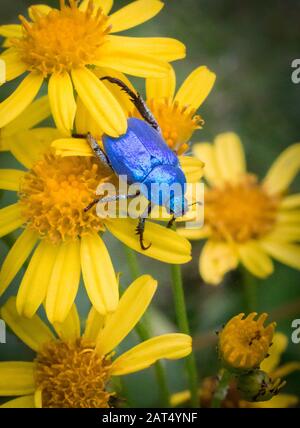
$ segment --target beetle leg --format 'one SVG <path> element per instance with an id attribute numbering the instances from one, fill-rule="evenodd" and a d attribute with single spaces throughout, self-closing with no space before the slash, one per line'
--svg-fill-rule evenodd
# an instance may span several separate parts
<path id="1" fill-rule="evenodd" d="M 139 93 L 136 93 L 129 88 L 124 82 L 119 79 L 108 76 L 105 76 L 100 79 L 103 80 L 107 80 L 111 83 L 113 83 L 117 85 L 125 92 L 130 96 L 130 99 L 146 122 L 150 124 L 153 128 L 159 132 L 160 132 L 160 129 L 158 124 L 156 120 L 143 99 Z"/>
<path id="2" fill-rule="evenodd" d="M 95 155 L 101 162 L 102 163 L 108 167 L 108 168 L 113 169 L 107 156 L 103 150 L 102 150 L 97 141 L 89 132 L 86 137 L 89 144 Z"/>
<path id="3" fill-rule="evenodd" d="M 172 228 L 173 224 L 174 224 L 175 220 L 176 219 L 174 214 L 173 214 L 167 225 L 167 228 Z"/>
<path id="4" fill-rule="evenodd" d="M 84 212 L 86 212 L 88 211 L 95 205 L 99 202 L 104 203 L 116 201 L 123 199 L 129 199 L 134 198 L 140 195 L 140 191 L 139 191 L 135 194 L 122 194 L 109 197 L 100 198 L 96 198 L 87 205 L 88 206 L 84 208 Z"/>
<path id="5" fill-rule="evenodd" d="M 139 239 L 141 248 L 144 250 L 146 250 L 150 248 L 152 244 L 153 243 L 149 243 L 149 245 L 145 246 L 143 237 L 145 228 L 146 216 L 150 216 L 149 215 L 151 212 L 152 206 L 150 201 L 145 211 L 139 219 L 138 226 L 137 224 L 136 230 L 136 234 L 139 235 Z"/>

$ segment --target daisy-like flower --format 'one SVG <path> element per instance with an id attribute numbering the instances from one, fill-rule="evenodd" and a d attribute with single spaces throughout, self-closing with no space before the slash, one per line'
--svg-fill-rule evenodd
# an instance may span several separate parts
<path id="1" fill-rule="evenodd" d="M 48 98 L 46 95 L 36 100 L 25 109 L 17 118 L 12 121 L 7 125 L 0 130 L 0 151 L 4 151 L 9 150 L 9 146 L 13 144 L 17 140 L 23 139 L 22 140 L 26 146 L 26 138 L 32 139 L 32 133 L 28 133 L 26 132 L 37 125 L 44 120 L 49 117 L 51 113 Z M 49 132 L 47 128 L 39 128 L 39 130 L 34 131 L 36 138 L 42 138 L 46 133 L 46 137 Z"/>
<path id="2" fill-rule="evenodd" d="M 244 313 L 239 314 L 228 321 L 222 330 L 219 334 L 218 348 L 220 357 L 223 364 L 231 369 L 248 371 L 259 367 L 261 363 L 267 356 L 271 345 L 276 324 L 274 322 L 265 327 L 264 324 L 268 316 L 265 312 L 256 319 L 257 313 L 253 312 L 246 317 Z"/>
<path id="3" fill-rule="evenodd" d="M 147 256 L 169 263 L 181 264 L 190 261 L 191 244 L 171 229 L 149 222 L 145 231 L 145 241 L 153 243 L 146 252 L 141 249 L 138 237 L 135 232 L 138 221 L 130 218 L 100 218 L 95 210 L 83 211 L 94 197 L 99 184 L 109 182 L 118 186 L 117 177 L 94 157 L 58 156 L 49 147 L 54 139 L 51 131 L 49 137 L 40 141 L 27 141 L 26 145 L 21 142 L 12 144 L 9 149 L 29 171 L 13 170 L 6 170 L 4 174 L 0 174 L 0 188 L 18 192 L 18 201 L 0 210 L 0 237 L 22 227 L 23 230 L 5 259 L 0 272 L 0 295 L 4 292 L 29 256 L 33 253 L 27 269 L 21 282 L 17 298 L 17 309 L 21 315 L 31 317 L 45 300 L 47 315 L 51 322 L 63 321 L 70 309 L 76 296 L 81 272 L 90 299 L 94 307 L 101 313 L 113 312 L 118 305 L 118 286 L 109 253 L 101 237 L 102 233 L 108 230 L 125 244 Z"/>
<path id="4" fill-rule="evenodd" d="M 282 355 L 286 349 L 288 344 L 288 338 L 280 332 L 276 332 L 272 339 L 272 343 L 269 348 L 267 357 L 260 363 L 260 368 L 269 375 L 273 382 L 288 375 L 293 372 L 300 369 L 300 362 L 290 362 L 280 365 L 280 360 Z M 226 396 L 222 402 L 220 407 L 231 408 L 284 408 L 294 406 L 299 402 L 299 397 L 293 394 L 281 393 L 266 401 L 254 402 L 250 402 L 242 399 L 241 394 L 237 388 L 236 380 L 232 379 Z M 217 378 L 206 378 L 202 383 L 199 392 L 199 399 L 202 407 L 210 407 L 217 384 Z M 182 405 L 190 400 L 190 391 L 187 390 L 172 394 L 171 403 L 174 407 Z"/>
<path id="5" fill-rule="evenodd" d="M 205 190 L 205 226 L 201 229 L 190 229 L 186 228 L 179 231 L 182 235 L 192 240 L 207 239 L 200 256 L 199 265 L 200 274 L 205 282 L 216 285 L 221 282 L 225 273 L 237 267 L 240 262 L 246 269 L 259 278 L 265 278 L 273 272 L 274 267 L 271 257 L 295 269 L 300 269 L 300 247 L 298 243 L 300 238 L 300 194 L 287 195 L 289 186 L 299 171 L 300 165 L 300 144 L 296 143 L 285 149 L 271 167 L 264 179 L 260 183 L 256 176 L 247 172 L 244 151 L 239 137 L 233 133 L 225 133 L 217 136 L 213 144 L 201 143 L 194 145 L 193 149 L 194 155 L 205 162 L 204 176 L 208 184 Z"/>
<path id="6" fill-rule="evenodd" d="M 74 96 L 74 88 L 96 121 L 100 123 L 104 132 L 112 136 L 118 136 L 126 131 L 126 118 L 120 104 L 93 72 L 92 66 L 119 70 L 135 76 L 146 77 L 162 77 L 169 69 L 168 62 L 185 56 L 185 46 L 176 40 L 167 38 L 137 38 L 118 36 L 114 34 L 145 22 L 157 14 L 163 6 L 163 2 L 156 0 L 136 0 L 109 16 L 113 0 L 84 0 L 79 3 L 75 0 L 60 0 L 60 9 L 55 9 L 45 5 L 33 5 L 29 9 L 30 22 L 21 16 L 21 25 L 4 25 L 0 27 L 0 35 L 7 38 L 5 44 L 7 48 L 0 57 L 6 63 L 6 80 L 9 81 L 26 72 L 26 76 L 15 92 L 0 104 L 0 128 L 4 126 L 21 113 L 31 102 L 39 91 L 44 81 L 48 78 L 48 92 L 52 113 L 58 128 L 68 135 L 72 129 L 76 110 L 76 102 Z"/>
<path id="7" fill-rule="evenodd" d="M 146 96 L 147 104 L 157 121 L 161 129 L 163 137 L 169 146 L 180 155 L 184 153 L 188 148 L 188 144 L 195 130 L 201 129 L 204 122 L 202 118 L 195 113 L 203 103 L 211 91 L 215 83 L 216 75 L 205 66 L 199 66 L 189 75 L 175 94 L 176 88 L 176 75 L 172 66 L 163 78 L 146 78 Z M 134 111 L 131 105 L 130 114 L 133 115 L 139 114 Z"/>
<path id="8" fill-rule="evenodd" d="M 34 362 L 0 362 L 0 396 L 21 396 L 6 403 L 1 407 L 57 407 L 80 408 L 110 408 L 117 398 L 110 381 L 112 377 L 124 375 L 142 370 L 150 366 L 163 357 L 170 360 L 182 358 L 190 354 L 192 347 L 192 340 L 190 336 L 176 333 L 157 336 L 145 341 L 116 357 L 114 356 L 116 348 L 135 326 L 146 310 L 154 295 L 157 284 L 150 276 L 144 275 L 135 280 L 124 293 L 115 312 L 107 318 L 100 316 L 93 307 L 88 315 L 85 330 L 81 336 L 79 316 L 74 305 L 64 323 L 52 325 L 57 335 L 36 315 L 31 319 L 20 317 L 16 309 L 15 298 L 10 298 L 1 311 L 1 316 L 7 324 L 21 340 L 37 353 Z"/>

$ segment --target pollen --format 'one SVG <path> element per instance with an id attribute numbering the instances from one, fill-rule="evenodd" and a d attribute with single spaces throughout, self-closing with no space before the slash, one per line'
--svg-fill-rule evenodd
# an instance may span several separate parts
<path id="1" fill-rule="evenodd" d="M 41 72 L 45 78 L 50 74 L 57 72 L 69 71 L 75 68 L 83 67 L 88 64 L 92 64 L 94 59 L 99 58 L 99 50 L 105 41 L 105 37 L 110 30 L 107 17 L 100 8 L 95 12 L 93 8 L 93 2 L 90 1 L 85 12 L 78 9 L 76 0 L 69 0 L 68 6 L 61 0 L 61 9 L 51 9 L 47 15 L 43 15 L 33 8 L 34 22 L 28 22 L 22 15 L 20 18 L 23 28 L 23 38 L 11 40 L 12 45 L 16 47 L 20 53 L 21 59 L 28 66 L 28 70 Z"/>
<path id="2" fill-rule="evenodd" d="M 241 178 L 239 182 L 235 184 L 227 183 L 221 187 L 216 187 L 205 190 L 205 218 L 207 225 L 209 225 L 216 239 L 227 240 L 232 240 L 239 243 L 245 242 L 251 239 L 258 239 L 271 231 L 276 221 L 277 212 L 280 201 L 278 197 L 268 195 L 261 185 L 257 182 L 257 178 L 252 175 L 248 175 Z"/>
<path id="3" fill-rule="evenodd" d="M 178 155 L 184 153 L 188 148 L 188 143 L 192 135 L 196 129 L 201 129 L 204 122 L 200 116 L 195 114 L 195 110 L 181 105 L 176 101 L 169 98 L 165 98 L 163 99 L 151 99 L 147 101 L 150 111 L 152 112 L 160 127 L 165 141 L 172 150 L 176 151 Z"/>
<path id="4" fill-rule="evenodd" d="M 231 368 L 247 370 L 258 368 L 261 363 L 268 355 L 268 350 L 272 343 L 272 340 L 276 324 L 272 323 L 265 327 L 264 324 L 268 316 L 266 313 L 261 314 L 256 321 L 255 319 L 258 313 L 251 313 L 244 319 L 244 314 L 240 314 L 232 318 L 225 326 L 219 335 L 219 353 L 224 363 Z"/>
<path id="5" fill-rule="evenodd" d="M 42 406 L 46 408 L 109 408 L 113 394 L 106 390 L 110 375 L 111 362 L 109 358 L 98 355 L 95 351 L 93 345 L 79 339 L 74 343 L 68 343 L 58 340 L 50 342 L 44 345 L 39 352 L 35 361 L 35 378 L 36 388 L 42 391 Z"/>
<path id="6" fill-rule="evenodd" d="M 64 241 L 76 239 L 86 233 L 104 231 L 104 225 L 103 220 L 97 216 L 95 210 L 83 211 L 94 198 L 98 185 L 105 182 L 115 180 L 115 177 L 108 168 L 101 165 L 94 157 L 59 157 L 50 152 L 37 161 L 21 180 L 20 191 L 19 195 L 22 215 L 28 227 L 38 233 L 41 238 L 46 238 L 54 244 Z"/>

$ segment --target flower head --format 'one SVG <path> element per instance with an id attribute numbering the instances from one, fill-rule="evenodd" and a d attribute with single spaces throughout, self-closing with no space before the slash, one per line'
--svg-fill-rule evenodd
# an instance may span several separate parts
<path id="1" fill-rule="evenodd" d="M 26 146 L 22 141 L 14 143 L 10 148 L 17 158 L 29 171 L 9 170 L 0 171 L 0 188 L 18 192 L 18 199 L 16 203 L 0 209 L 0 235 L 3 236 L 20 227 L 24 229 L 9 252 L 0 271 L 0 294 L 5 291 L 26 260 L 30 257 L 30 262 L 22 279 L 17 297 L 17 309 L 21 315 L 31 317 L 45 300 L 47 316 L 53 322 L 57 321 L 62 322 L 69 311 L 77 294 L 81 272 L 88 295 L 96 309 L 103 314 L 114 311 L 118 303 L 118 284 L 109 253 L 100 234 L 108 230 L 125 244 L 147 256 L 171 263 L 184 263 L 190 260 L 190 243 L 178 235 L 174 231 L 149 221 L 145 230 L 145 240 L 153 243 L 146 253 L 141 249 L 138 237 L 135 232 L 138 221 L 130 218 L 120 218 L 100 217 L 92 210 L 85 212 L 84 209 L 95 196 L 98 184 L 108 182 L 116 185 L 116 178 L 109 169 L 92 157 L 58 156 L 49 147 L 58 135 L 57 130 L 49 129 L 40 136 L 38 128 L 27 132 Z"/>
<path id="2" fill-rule="evenodd" d="M 276 323 L 272 323 L 265 327 L 264 323 L 268 316 L 265 312 L 256 319 L 257 313 L 252 313 L 245 317 L 243 316 L 246 314 L 240 314 L 232 318 L 225 326 L 219 334 L 219 353 L 223 363 L 230 368 L 241 370 L 250 370 L 259 367 L 260 363 L 266 358 L 271 344 Z"/>
<path id="3" fill-rule="evenodd" d="M 117 36 L 113 34 L 131 28 L 144 22 L 156 15 L 164 5 L 158 0 L 137 0 L 109 16 L 113 1 L 84 0 L 79 3 L 74 0 L 60 0 L 60 9 L 52 8 L 45 5 L 34 5 L 28 9 L 30 20 L 20 16 L 21 25 L 4 25 L 0 27 L 0 35 L 6 37 L 6 49 L 1 56 L 6 66 L 6 80 L 10 81 L 26 72 L 27 75 L 17 89 L 4 101 L 0 104 L 0 127 L 3 127 L 15 118 L 28 106 L 38 93 L 45 79 L 49 78 L 48 91 L 52 114 L 57 126 L 64 134 L 69 135 L 72 129 L 77 106 L 74 94 L 74 89 L 95 120 L 99 123 L 105 133 L 115 136 L 125 133 L 127 124 L 124 111 L 115 97 L 97 77 L 91 68 L 96 66 L 108 73 L 112 70 L 117 70 L 140 77 L 161 77 L 168 72 L 169 66 L 168 62 L 185 56 L 185 47 L 175 39 L 161 38 L 134 38 Z"/>
<path id="4" fill-rule="evenodd" d="M 87 319 L 85 330 L 81 336 L 79 316 L 74 305 L 64 323 L 56 323 L 50 328 L 35 314 L 32 319 L 22 318 L 17 312 L 15 298 L 10 298 L 1 310 L 1 316 L 14 332 L 30 347 L 37 353 L 34 362 L 0 362 L 0 396 L 22 396 L 3 405 L 5 407 L 41 407 L 96 408 L 111 407 L 116 394 L 111 383 L 111 378 L 143 370 L 162 358 L 177 359 L 187 356 L 191 351 L 191 339 L 188 335 L 172 333 L 154 337 L 143 342 L 115 358 L 115 349 L 135 326 L 145 312 L 153 297 L 157 284 L 150 276 L 144 275 L 135 280 L 127 289 L 120 300 L 115 312 L 107 318 L 102 316 L 92 307 Z M 57 335 L 52 332 L 53 327 Z"/>
<path id="5" fill-rule="evenodd" d="M 207 239 L 200 256 L 199 265 L 200 274 L 207 283 L 216 285 L 220 283 L 227 272 L 237 267 L 240 262 L 254 275 L 260 278 L 264 278 L 271 274 L 274 268 L 271 257 L 296 269 L 300 269 L 299 259 L 300 249 L 298 243 L 300 238 L 299 219 L 299 209 L 300 199 L 298 194 L 286 196 L 286 192 L 300 168 L 300 144 L 295 144 L 284 150 L 272 166 L 261 183 L 256 176 L 247 172 L 244 151 L 239 137 L 231 132 L 217 135 L 214 144 L 204 143 L 195 144 L 193 148 L 194 155 L 205 162 L 204 176 L 208 184 L 205 193 L 205 226 L 201 229 L 182 229 L 180 233 L 191 240 Z"/>

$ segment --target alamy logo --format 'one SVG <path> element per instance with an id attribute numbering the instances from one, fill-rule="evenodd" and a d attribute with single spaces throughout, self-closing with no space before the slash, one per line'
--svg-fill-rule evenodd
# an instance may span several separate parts
<path id="1" fill-rule="evenodd" d="M 292 332 L 291 339 L 294 344 L 299 344 L 300 342 L 300 319 L 295 319 L 292 322 L 291 327 L 294 329 L 296 329 Z"/>
<path id="2" fill-rule="evenodd" d="M 296 84 L 300 83 L 300 59 L 294 59 L 292 62 L 291 67 L 295 69 L 294 70 L 291 75 L 291 79 L 294 84 Z"/>
<path id="3" fill-rule="evenodd" d="M 0 344 L 2 344 L 6 343 L 6 325 L 4 321 L 0 319 Z"/>

